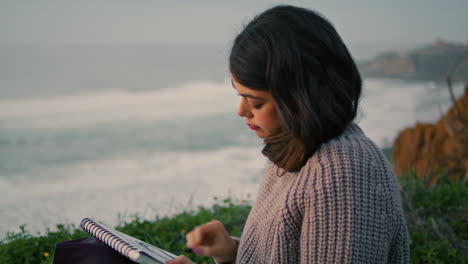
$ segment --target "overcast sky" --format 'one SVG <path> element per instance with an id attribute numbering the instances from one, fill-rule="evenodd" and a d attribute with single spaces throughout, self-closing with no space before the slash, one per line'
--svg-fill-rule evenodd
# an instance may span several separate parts
<path id="1" fill-rule="evenodd" d="M 430 42 L 437 38 L 460 42 L 464 42 L 468 37 L 468 0 L 391 0 L 366 0 L 343 1 L 324 0 L 292 1 L 242 0 L 233 1 L 211 0 L 184 1 L 178 0 L 165 1 L 161 0 L 0 0 L 0 44 L 143 44 L 228 44 L 243 25 L 257 13 L 278 3 L 287 3 L 317 10 L 330 19 L 348 45 L 363 52 L 367 49 L 374 51 L 396 48 L 406 48 Z"/>

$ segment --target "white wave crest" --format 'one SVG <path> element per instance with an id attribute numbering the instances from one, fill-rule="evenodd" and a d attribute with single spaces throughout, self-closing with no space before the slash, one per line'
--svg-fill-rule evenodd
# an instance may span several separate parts
<path id="1" fill-rule="evenodd" d="M 93 94 L 84 94 L 43 98 L 11 99 L 0 100 L 0 123 L 2 127 L 11 128 L 54 129 L 79 127 L 101 123 L 125 121 L 131 120 L 142 121 L 149 121 L 210 114 L 210 113 L 229 112 L 235 113 L 236 99 L 235 93 L 229 82 L 218 83 L 206 81 L 207 82 L 190 82 L 180 86 L 158 90 L 139 92 L 119 91 L 101 92 Z"/>
<path id="2" fill-rule="evenodd" d="M 193 152 L 155 153 L 150 156 L 136 156 L 118 160 L 105 160 L 80 163 L 47 171 L 49 178 L 29 176 L 8 180 L 0 178 L 0 192 L 5 199 L 0 199 L 0 235 L 12 230 L 25 223 L 31 232 L 41 231 L 44 226 L 51 227 L 59 223 L 78 223 L 83 217 L 95 217 L 112 225 L 116 223 L 119 212 L 130 215 L 137 213 L 141 216 L 149 218 L 159 215 L 166 215 L 212 203 L 215 196 L 226 198 L 229 194 L 235 198 L 244 198 L 248 195 L 255 195 L 261 178 L 262 171 L 266 164 L 265 158 L 261 155 L 259 147 L 227 147 L 211 152 Z"/>

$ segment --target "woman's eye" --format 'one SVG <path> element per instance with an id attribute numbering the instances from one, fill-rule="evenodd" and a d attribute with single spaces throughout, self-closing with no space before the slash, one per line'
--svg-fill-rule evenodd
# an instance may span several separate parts
<path id="1" fill-rule="evenodd" d="M 254 105 L 253 108 L 258 109 L 259 109 L 264 105 L 262 104 L 257 104 L 259 105 Z"/>

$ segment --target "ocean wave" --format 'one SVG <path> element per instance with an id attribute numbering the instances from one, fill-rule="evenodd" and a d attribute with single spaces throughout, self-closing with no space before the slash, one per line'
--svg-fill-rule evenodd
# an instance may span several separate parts
<path id="1" fill-rule="evenodd" d="M 442 113 L 448 110 L 451 103 L 447 87 L 443 84 L 436 84 L 433 82 L 410 82 L 399 80 L 377 79 L 365 79 L 363 93 L 360 104 L 360 109 L 357 120 L 359 124 L 370 138 L 374 140 L 380 147 L 389 147 L 397 136 L 399 131 L 407 127 L 413 126 L 418 122 L 433 122 L 439 119 Z M 454 84 L 454 91 L 456 95 L 462 95 L 464 87 L 462 83 Z"/>
<path id="2" fill-rule="evenodd" d="M 207 81 L 203 82 L 189 82 L 180 86 L 150 91 L 135 92 L 125 91 L 102 91 L 97 93 L 35 98 L 11 99 L 0 100 L 0 123 L 3 128 L 14 129 L 50 129 L 73 128 L 112 122 L 134 120 L 147 121 L 204 115 L 212 113 L 229 112 L 235 113 L 237 99 L 229 81 L 219 83 Z"/>
<path id="3" fill-rule="evenodd" d="M 130 215 L 136 213 L 149 217 L 179 212 L 191 206 L 207 205 L 213 202 L 213 196 L 226 197 L 230 194 L 234 197 L 244 197 L 249 194 L 255 195 L 266 160 L 260 153 L 260 147 L 228 147 L 213 151 L 158 153 L 147 156 L 136 156 L 123 159 L 92 161 L 65 166 L 48 171 L 49 177 L 36 178 L 32 173 L 28 176 L 10 180 L 0 177 L 0 193 L 7 198 L 0 200 L 0 218 L 3 222 L 0 226 L 0 234 L 13 229 L 25 223 L 32 232 L 43 230 L 41 223 L 46 223 L 49 228 L 60 222 L 78 223 L 84 217 L 91 216 L 104 220 L 111 224 L 116 223 L 118 214 L 126 212 Z"/>

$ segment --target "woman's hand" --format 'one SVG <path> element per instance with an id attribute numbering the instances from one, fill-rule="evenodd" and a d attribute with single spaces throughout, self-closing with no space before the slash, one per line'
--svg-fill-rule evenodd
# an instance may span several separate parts
<path id="1" fill-rule="evenodd" d="M 227 263 L 235 261 L 238 245 L 236 241 L 232 238 L 230 236 L 221 222 L 217 220 L 213 220 L 197 227 L 186 235 L 187 243 L 187 247 L 191 249 L 195 253 L 202 256 L 211 256 L 218 262 Z"/>
<path id="2" fill-rule="evenodd" d="M 166 261 L 166 264 L 196 264 L 193 262 L 189 259 L 183 255 L 181 255 L 176 258 L 177 259 Z"/>

